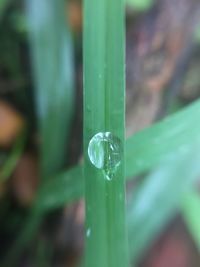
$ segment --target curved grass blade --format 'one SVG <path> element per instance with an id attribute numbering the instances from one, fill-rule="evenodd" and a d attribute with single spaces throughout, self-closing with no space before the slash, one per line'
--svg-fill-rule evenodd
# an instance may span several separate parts
<path id="1" fill-rule="evenodd" d="M 134 261 L 137 261 L 152 243 L 158 235 L 170 221 L 176 213 L 181 207 L 182 202 L 186 193 L 191 190 L 192 187 L 199 177 L 200 173 L 200 142 L 197 141 L 190 146 L 188 151 L 182 151 L 182 153 L 177 154 L 162 163 L 159 168 L 148 177 L 145 180 L 136 191 L 128 209 L 129 244 L 130 248 L 130 254 Z"/>
<path id="2" fill-rule="evenodd" d="M 49 0 L 40 1 L 38 0 L 26 0 L 27 14 L 27 18 L 29 27 L 30 35 L 31 56 L 33 65 L 34 79 L 36 91 L 36 100 L 38 120 L 40 136 L 42 140 L 40 150 L 40 174 L 42 178 L 42 184 L 39 191 L 42 191 L 44 182 L 47 178 L 61 170 L 65 162 L 68 136 L 73 113 L 74 91 L 74 72 L 72 41 L 70 33 L 65 20 L 65 4 L 64 0 L 59 1 Z M 25 223 L 24 228 L 15 242 L 8 255 L 5 256 L 5 261 L 3 266 L 14 266 L 24 248 L 34 235 L 43 220 L 44 214 L 40 208 L 42 203 L 38 202 L 36 206 L 34 205 Z"/>
<path id="3" fill-rule="evenodd" d="M 126 152 L 125 157 L 126 167 L 125 174 L 127 179 L 131 179 L 133 176 L 141 174 L 152 169 L 161 162 L 170 157 L 170 155 L 177 156 L 183 151 L 187 150 L 195 141 L 199 137 L 198 120 L 200 116 L 200 101 L 197 101 L 188 107 L 160 122 L 134 135 L 126 141 Z M 45 184 L 44 193 L 42 193 L 40 201 L 45 209 L 54 209 L 74 200 L 78 199 L 84 195 L 84 184 L 82 170 L 83 166 L 77 166 L 55 177 L 57 178 Z"/>
<path id="4" fill-rule="evenodd" d="M 23 152 L 26 140 L 26 131 L 23 131 L 23 132 L 17 139 L 9 156 L 5 163 L 2 167 L 0 171 L 0 182 L 7 180 L 11 175 L 17 165 L 18 162 Z"/>
<path id="5" fill-rule="evenodd" d="M 149 128 L 144 130 L 130 138 L 126 142 L 126 150 L 125 161 L 127 160 L 128 164 L 126 166 L 126 175 L 129 180 L 131 176 L 140 174 L 153 168 L 160 163 L 171 156 L 176 156 L 180 155 L 180 152 L 185 150 L 184 145 L 186 144 L 190 146 L 197 140 L 199 136 L 198 121 L 200 114 L 200 101 L 197 101 L 186 108 L 162 121 L 155 125 L 154 125 Z M 50 210 L 58 208 L 68 203 L 83 197 L 84 193 L 84 181 L 82 172 L 84 167 L 80 166 L 76 166 L 70 170 L 57 175 L 55 179 L 51 179 L 45 183 L 43 189 L 39 194 L 36 206 L 41 209 L 43 214 Z M 160 145 L 155 145 L 155 139 L 159 137 Z M 141 159 L 143 160 L 143 165 L 136 163 Z M 184 123 L 184 128 L 177 127 L 178 125 Z M 137 153 L 138 156 L 133 156 L 132 152 Z M 14 246 L 13 251 L 15 251 L 16 246 Z M 143 139 L 145 143 L 143 147 Z M 177 139 L 177 143 L 173 141 Z M 146 155 L 146 147 L 148 152 Z M 168 128 L 169 124 L 171 128 Z M 171 131 L 171 134 L 167 133 Z M 142 252 L 138 253 L 138 255 Z"/>
<path id="6" fill-rule="evenodd" d="M 200 211 L 200 197 L 198 192 L 194 190 L 194 187 L 193 190 L 192 190 L 185 195 L 182 205 L 181 212 L 182 215 L 195 242 L 198 250 L 200 250 L 200 221 L 199 217 Z"/>

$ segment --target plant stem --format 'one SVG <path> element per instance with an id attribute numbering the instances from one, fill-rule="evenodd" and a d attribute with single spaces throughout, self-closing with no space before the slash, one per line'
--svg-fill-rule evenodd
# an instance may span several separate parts
<path id="1" fill-rule="evenodd" d="M 85 163 L 84 167 L 86 203 L 86 267 L 117 267 L 128 266 L 127 253 L 127 241 L 125 219 L 125 201 L 124 178 L 124 119 L 125 84 L 124 73 L 124 5 L 123 0 L 85 0 L 84 7 L 84 153 Z M 99 132 L 110 132 L 120 140 L 122 144 L 121 162 L 111 181 L 106 180 L 103 172 L 92 165 L 88 157 L 88 144 L 92 137 Z"/>

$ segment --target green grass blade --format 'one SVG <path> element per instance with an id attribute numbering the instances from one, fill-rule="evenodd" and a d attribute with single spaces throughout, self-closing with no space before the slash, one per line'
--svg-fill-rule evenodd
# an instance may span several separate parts
<path id="1" fill-rule="evenodd" d="M 30 34 L 30 41 L 36 91 L 36 100 L 40 135 L 42 143 L 41 148 L 41 171 L 43 178 L 51 174 L 61 170 L 65 162 L 67 145 L 66 143 L 70 129 L 70 125 L 73 113 L 74 91 L 74 74 L 72 41 L 65 17 L 65 8 L 64 0 L 59 1 L 49 0 L 27 0 L 27 16 L 29 24 Z"/>
<path id="2" fill-rule="evenodd" d="M 141 174 L 144 171 L 150 170 L 161 162 L 165 160 L 172 155 L 173 156 L 179 156 L 184 147 L 185 143 L 190 146 L 199 137 L 198 122 L 198 118 L 200 115 L 200 101 L 196 102 L 176 114 L 161 122 L 146 129 L 130 138 L 126 142 L 126 150 L 125 161 L 127 161 L 126 168 L 126 175 L 128 179 L 133 175 Z M 65 172 L 46 182 L 43 189 L 38 197 L 36 205 L 38 208 L 43 209 L 43 213 L 50 210 L 61 207 L 67 203 L 83 197 L 84 193 L 83 166 L 77 166 Z M 159 136 L 160 145 L 158 146 L 154 144 L 153 140 L 157 139 Z M 184 123 L 184 128 L 179 128 L 178 125 Z M 140 164 L 136 163 L 139 159 Z M 132 155 L 137 152 L 136 156 Z M 142 158 L 143 164 L 140 163 Z M 143 139 L 145 143 L 143 147 Z M 173 141 L 177 139 L 177 143 Z M 148 152 L 146 156 L 146 148 Z M 13 250 L 15 252 L 15 246 Z"/>
<path id="3" fill-rule="evenodd" d="M 150 169 L 161 161 L 162 161 L 169 156 L 167 155 L 180 153 L 183 151 L 187 151 L 189 146 L 198 138 L 199 134 L 199 129 L 198 124 L 200 113 L 200 102 L 199 100 L 194 103 L 173 115 L 168 117 L 162 121 L 156 124 L 151 127 L 140 132 L 136 134 L 132 137 L 127 140 L 126 145 L 126 166 L 127 170 L 126 175 L 132 177 L 130 176 L 136 175 L 149 170 Z"/>
<path id="4" fill-rule="evenodd" d="M 135 10 L 138 11 L 145 11 L 149 9 L 153 6 L 154 2 L 154 0 L 126 0 L 127 4 Z"/>
<path id="5" fill-rule="evenodd" d="M 36 205 L 40 207 L 41 210 L 47 211 L 53 209 L 55 209 L 61 207 L 67 203 L 72 202 L 79 199 L 79 198 L 83 197 L 84 192 L 83 166 L 78 166 L 80 167 L 75 167 L 70 169 L 67 173 L 64 173 L 59 175 L 54 179 L 52 179 L 45 184 L 40 193 L 37 199 L 37 201 Z M 60 182 L 55 182 L 55 181 L 59 181 Z"/>
<path id="6" fill-rule="evenodd" d="M 182 151 L 187 150 L 190 145 L 198 138 L 199 134 L 198 123 L 198 119 L 200 115 L 200 100 L 188 107 L 160 122 L 136 134 L 126 141 L 126 153 L 125 157 L 126 167 L 126 176 L 129 180 L 132 176 L 140 174 L 151 169 L 166 159 L 171 155 L 179 155 Z M 49 181 L 45 186 L 45 191 L 41 196 L 41 202 L 44 206 L 44 208 L 51 209 L 61 206 L 68 202 L 79 198 L 83 196 L 84 188 L 83 183 L 82 166 L 78 166 L 57 176 L 53 181 Z"/>
<path id="7" fill-rule="evenodd" d="M 200 172 L 200 143 L 198 142 L 192 145 L 188 151 L 181 154 L 178 154 L 166 161 L 152 174 L 148 177 L 144 181 L 134 194 L 134 196 L 132 200 L 128 211 L 129 243 L 131 256 L 136 262 L 167 224 L 181 206 L 184 196 L 192 187 L 195 181 L 199 178 Z"/>
<path id="8" fill-rule="evenodd" d="M 128 266 L 127 259 L 127 243 L 125 221 L 124 159 L 124 93 L 125 89 L 124 74 L 124 4 L 122 0 L 85 0 L 84 3 L 84 157 L 85 161 L 84 168 L 85 181 L 86 215 L 86 267 L 117 267 Z M 115 136 L 120 139 L 122 144 L 121 163 L 118 168 L 111 181 L 107 180 L 103 171 L 94 167 L 89 160 L 88 155 L 88 145 L 91 138 L 99 132 L 110 132 Z"/>
<path id="9" fill-rule="evenodd" d="M 24 132 L 18 137 L 8 158 L 5 163 L 2 167 L 0 171 L 0 182 L 7 180 L 12 174 L 23 152 L 26 140 L 26 131 L 22 131 Z"/>
<path id="10" fill-rule="evenodd" d="M 19 237 L 9 251 L 7 255 L 6 253 L 4 260 L 3 258 L 3 263 L 1 260 L 1 266 L 6 267 L 14 267 L 18 261 L 21 254 L 24 249 L 27 245 L 37 233 L 38 229 L 42 223 L 43 221 L 44 214 L 37 210 L 31 210 L 31 211 L 26 221 L 25 221 L 23 230 Z"/>
<path id="11" fill-rule="evenodd" d="M 56 173 L 61 170 L 65 162 L 68 136 L 73 113 L 74 91 L 74 77 L 73 54 L 71 34 L 67 26 L 65 11 L 65 1 L 43 0 L 44 1 L 34 0 L 26 0 L 27 14 L 26 12 L 30 34 L 30 40 L 31 54 L 36 92 L 36 105 L 41 143 L 40 149 L 41 177 L 45 179 L 51 175 Z M 26 222 L 22 231 L 9 252 L 5 257 L 5 265 L 9 267 L 15 265 L 18 258 L 24 247 L 31 239 L 36 232 L 43 219 L 44 212 L 41 213 L 40 207 L 42 203 L 38 202 L 36 206 L 34 205 Z M 42 193 L 43 184 L 40 190 Z"/>
<path id="12" fill-rule="evenodd" d="M 11 0 L 0 0 L 0 23 L 1 21 L 1 20 L 6 9 L 9 4 L 10 4 Z"/>
<path id="13" fill-rule="evenodd" d="M 191 190 L 184 198 L 181 210 L 182 211 L 182 215 L 195 242 L 197 246 L 198 250 L 200 250 L 200 216 L 199 218 L 200 210 L 200 198 L 199 193 L 193 190 Z"/>

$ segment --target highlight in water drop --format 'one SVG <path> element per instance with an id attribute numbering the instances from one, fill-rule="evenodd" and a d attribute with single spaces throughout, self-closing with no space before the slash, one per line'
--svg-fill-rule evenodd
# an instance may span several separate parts
<path id="1" fill-rule="evenodd" d="M 89 238 L 91 234 L 91 229 L 89 227 L 86 232 L 86 237 Z"/>
<path id="2" fill-rule="evenodd" d="M 119 165 L 120 165 L 122 153 L 122 144 L 119 138 L 113 135 L 112 133 L 108 132 L 100 132 L 93 136 L 89 143 L 88 150 L 88 155 L 91 162 L 95 167 L 104 171 L 106 179 L 111 180 Z"/>

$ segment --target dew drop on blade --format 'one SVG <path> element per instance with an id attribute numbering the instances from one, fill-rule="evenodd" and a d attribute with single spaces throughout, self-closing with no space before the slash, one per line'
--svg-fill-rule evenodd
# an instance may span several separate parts
<path id="1" fill-rule="evenodd" d="M 100 132 L 93 136 L 89 143 L 88 150 L 88 155 L 91 162 L 96 168 L 103 170 L 104 175 L 107 180 L 112 180 L 113 176 L 116 171 L 118 166 L 120 165 L 122 153 L 122 144 L 119 138 L 113 135 L 112 133 L 108 132 Z"/>

